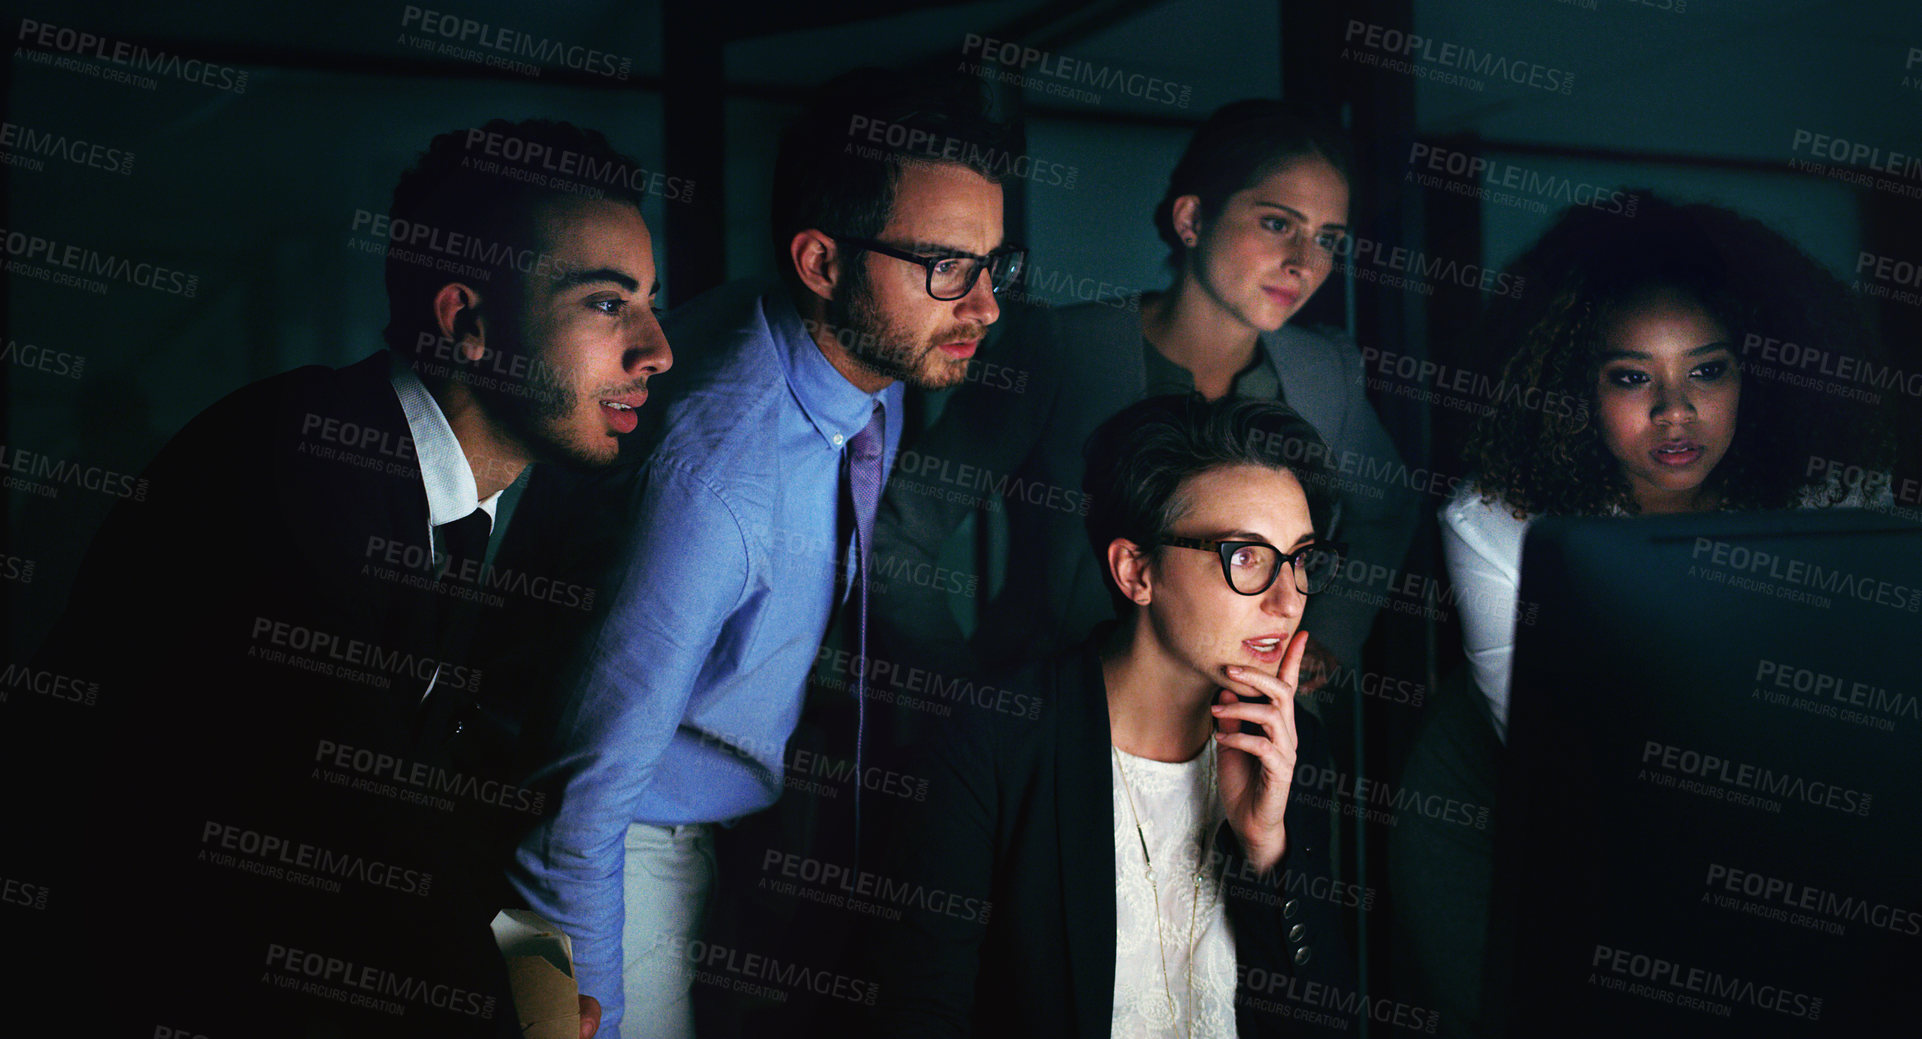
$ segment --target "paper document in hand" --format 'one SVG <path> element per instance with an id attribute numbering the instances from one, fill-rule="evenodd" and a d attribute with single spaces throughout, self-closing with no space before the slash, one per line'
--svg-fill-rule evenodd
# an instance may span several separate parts
<path id="1" fill-rule="evenodd" d="M 529 909 L 502 909 L 490 923 L 496 943 L 506 961 L 513 996 L 524 1039 L 578 1039 L 581 1030 L 578 992 L 573 970 L 571 939 L 554 924 Z"/>

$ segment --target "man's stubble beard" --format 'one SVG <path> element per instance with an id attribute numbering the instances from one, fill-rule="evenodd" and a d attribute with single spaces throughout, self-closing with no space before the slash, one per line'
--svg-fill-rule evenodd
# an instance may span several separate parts
<path id="1" fill-rule="evenodd" d="M 830 331 L 843 346 L 854 363 L 876 376 L 897 380 L 923 390 L 940 390 L 958 385 L 964 380 L 970 360 L 956 363 L 938 355 L 934 343 L 911 343 L 911 335 L 887 320 L 875 302 L 866 278 L 856 273 L 827 304 L 825 314 Z"/>
<path id="2" fill-rule="evenodd" d="M 570 422 L 577 414 L 583 394 L 566 375 L 549 362 L 544 353 L 529 353 L 524 339 L 518 339 L 505 348 L 504 357 L 527 356 L 527 377 L 500 388 L 476 388 L 497 423 L 521 445 L 532 461 L 576 468 L 606 466 L 610 460 L 580 450 L 571 438 Z"/>

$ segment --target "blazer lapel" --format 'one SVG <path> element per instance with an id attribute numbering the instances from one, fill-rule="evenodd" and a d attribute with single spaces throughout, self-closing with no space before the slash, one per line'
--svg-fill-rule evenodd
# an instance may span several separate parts
<path id="1" fill-rule="evenodd" d="M 1116 915 L 1112 880 L 1114 868 L 1112 786 L 1109 730 L 1104 683 L 1092 640 L 1076 656 L 1056 670 L 1055 694 L 1061 697 L 1056 758 L 1056 796 L 1064 913 L 1076 1035 L 1107 1035 L 1113 1004 Z"/>
<path id="2" fill-rule="evenodd" d="M 1281 386 L 1281 401 L 1297 411 L 1330 441 L 1340 434 L 1347 392 L 1340 382 L 1341 372 L 1327 360 L 1332 356 L 1324 336 L 1292 325 L 1284 325 L 1281 329 L 1264 336 L 1262 340 Z"/>

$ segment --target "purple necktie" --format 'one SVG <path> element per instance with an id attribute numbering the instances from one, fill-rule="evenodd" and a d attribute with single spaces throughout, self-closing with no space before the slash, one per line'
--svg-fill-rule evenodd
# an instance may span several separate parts
<path id="1" fill-rule="evenodd" d="M 850 494 L 855 514 L 855 576 L 852 581 L 857 599 L 858 636 L 855 669 L 855 691 L 857 702 L 855 825 L 857 836 L 860 828 L 860 796 L 864 774 L 864 748 L 867 662 L 866 655 L 866 636 L 868 616 L 868 560 L 874 525 L 884 480 L 885 418 L 883 405 L 876 401 L 868 425 L 849 441 L 846 453 Z"/>

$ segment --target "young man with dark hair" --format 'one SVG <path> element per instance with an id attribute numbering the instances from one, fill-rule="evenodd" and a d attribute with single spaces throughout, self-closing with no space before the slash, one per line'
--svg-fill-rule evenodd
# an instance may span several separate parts
<path id="1" fill-rule="evenodd" d="M 933 83 L 893 73 L 859 72 L 828 85 L 782 142 L 774 204 L 775 240 L 785 285 L 735 285 L 715 290 L 673 314 L 668 327 L 695 361 L 677 373 L 664 434 L 646 463 L 634 517 L 626 529 L 627 559 L 611 607 L 555 729 L 555 744 L 531 783 L 559 790 L 559 810 L 542 819 L 518 850 L 511 878 L 530 904 L 571 933 L 582 989 L 600 993 L 623 1036 L 691 1035 L 690 988 L 701 920 L 714 879 L 713 828 L 775 804 L 787 778 L 786 750 L 801 713 L 809 673 L 831 619 L 845 608 L 856 649 L 868 607 L 866 558 L 874 508 L 903 427 L 903 382 L 926 389 L 955 385 L 999 308 L 993 296 L 1019 267 L 1020 252 L 1003 248 L 1001 188 L 980 156 L 1002 147 L 973 81 Z M 868 142 L 865 127 L 898 127 L 897 141 L 938 142 L 933 148 Z M 858 709 L 846 739 L 857 774 L 864 754 Z"/>
<path id="2" fill-rule="evenodd" d="M 158 1026 L 214 1035 L 518 1034 L 486 925 L 501 903 L 485 835 L 540 807 L 499 782 L 504 737 L 469 649 L 479 612 L 492 602 L 485 559 L 498 498 L 532 461 L 600 465 L 613 461 L 654 376 L 671 365 L 670 349 L 650 306 L 657 286 L 651 242 L 636 196 L 603 183 L 531 183 L 512 162 L 489 157 L 507 139 L 521 155 L 573 153 L 604 171 L 633 166 L 599 134 L 552 121 L 499 122 L 439 136 L 398 185 L 390 214 L 363 221 L 387 245 L 388 347 L 347 368 L 305 367 L 246 386 L 211 406 L 172 439 L 102 528 L 38 665 L 98 681 L 100 721 L 84 732 L 35 729 L 37 764 L 77 771 L 79 783 L 28 841 L 60 866 L 75 917 L 49 925 L 87 935 L 59 970 L 87 983 L 133 975 L 112 1003 L 146 1034 Z"/>

